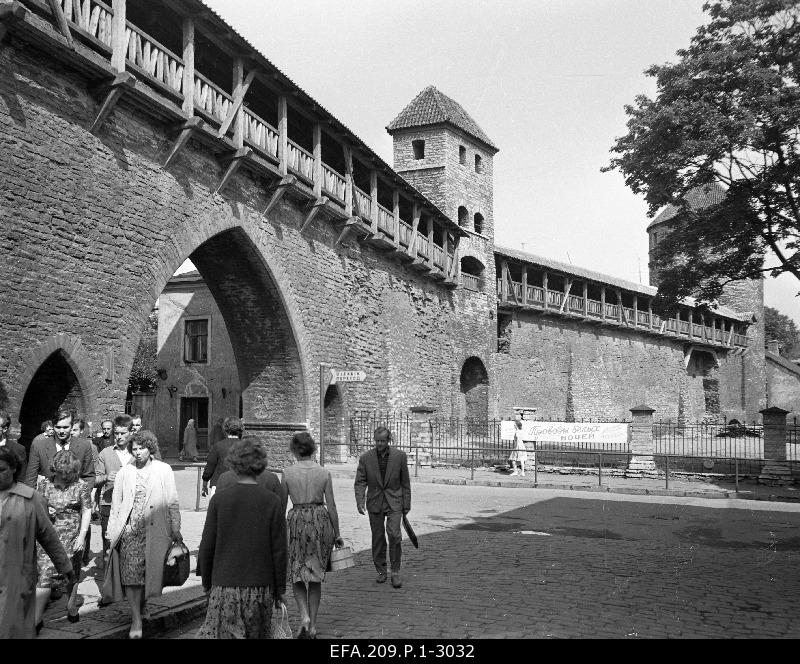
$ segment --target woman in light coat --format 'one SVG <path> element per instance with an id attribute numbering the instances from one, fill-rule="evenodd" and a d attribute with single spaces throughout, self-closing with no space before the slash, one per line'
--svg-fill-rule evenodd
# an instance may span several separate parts
<path id="1" fill-rule="evenodd" d="M 191 461 L 196 462 L 198 461 L 197 432 L 195 425 L 194 419 L 189 419 L 184 430 L 183 447 L 180 457 L 180 461 L 187 457 L 191 459 Z"/>
<path id="2" fill-rule="evenodd" d="M 116 475 L 107 534 L 111 550 L 119 545 L 119 565 L 122 585 L 131 608 L 132 622 L 129 638 L 142 638 L 142 609 L 147 598 L 161 596 L 163 569 L 166 555 L 173 541 L 182 541 L 178 497 L 172 467 L 155 458 L 158 448 L 157 439 L 152 432 L 144 430 L 132 435 L 127 447 L 133 458 L 133 463 L 123 466 Z"/>

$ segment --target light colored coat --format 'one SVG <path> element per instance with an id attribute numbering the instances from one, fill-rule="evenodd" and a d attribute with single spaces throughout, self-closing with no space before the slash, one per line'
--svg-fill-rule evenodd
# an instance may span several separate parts
<path id="1" fill-rule="evenodd" d="M 153 458 L 147 482 L 145 514 L 146 532 L 146 546 L 145 597 L 159 596 L 162 591 L 163 566 L 167 552 L 174 537 L 180 534 L 180 515 L 178 497 L 172 468 L 165 463 Z M 118 472 L 115 479 L 112 500 L 112 504 L 107 533 L 111 549 L 119 543 L 123 529 L 131 513 L 135 497 L 137 470 L 135 464 L 129 464 L 122 467 Z"/>
<path id="2" fill-rule="evenodd" d="M 37 542 L 43 547 L 61 574 L 72 570 L 70 559 L 49 518 L 45 501 L 40 494 L 18 481 L 9 491 L 8 497 L 3 507 L 0 522 L 0 640 L 16 638 L 34 639 L 35 601 L 35 590 L 38 573 L 35 546 Z"/>

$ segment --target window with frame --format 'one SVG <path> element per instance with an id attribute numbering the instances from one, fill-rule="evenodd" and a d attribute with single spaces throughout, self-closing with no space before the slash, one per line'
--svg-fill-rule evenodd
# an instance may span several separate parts
<path id="1" fill-rule="evenodd" d="M 412 140 L 412 146 L 414 158 L 416 160 L 420 160 L 425 158 L 425 141 L 421 139 Z"/>
<path id="2" fill-rule="evenodd" d="M 459 161 L 461 165 L 466 165 L 467 155 L 466 147 L 460 144 L 459 149 Z"/>
<path id="3" fill-rule="evenodd" d="M 188 363 L 208 363 L 208 335 L 209 319 L 185 320 L 184 343 L 184 360 Z"/>
<path id="4" fill-rule="evenodd" d="M 475 172 L 481 174 L 479 173 L 483 173 L 483 167 L 482 160 L 480 155 L 476 154 L 475 157 Z"/>

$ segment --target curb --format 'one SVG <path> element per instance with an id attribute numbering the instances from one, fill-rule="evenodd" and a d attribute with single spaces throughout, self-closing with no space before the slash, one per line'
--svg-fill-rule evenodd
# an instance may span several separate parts
<path id="1" fill-rule="evenodd" d="M 159 634 L 179 627 L 183 624 L 192 620 L 205 613 L 207 605 L 207 598 L 201 590 L 201 596 L 181 603 L 175 606 L 164 610 L 149 619 L 143 620 L 143 633 L 145 637 L 150 638 L 155 634 Z M 97 634 L 90 635 L 87 639 L 123 639 L 128 636 L 129 624 L 116 626 Z"/>

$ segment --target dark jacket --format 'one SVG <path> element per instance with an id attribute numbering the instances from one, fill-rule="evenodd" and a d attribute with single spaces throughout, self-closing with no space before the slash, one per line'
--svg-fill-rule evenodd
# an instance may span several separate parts
<path id="1" fill-rule="evenodd" d="M 202 584 L 206 589 L 212 586 L 233 587 L 264 587 L 269 586 L 273 595 L 284 594 L 286 589 L 287 557 L 287 544 L 285 519 L 280 510 L 280 502 L 275 494 L 256 484 L 237 484 L 222 491 L 218 490 L 210 501 L 198 554 L 197 572 L 202 578 Z"/>
<path id="2" fill-rule="evenodd" d="M 58 446 L 54 438 L 44 438 L 34 440 L 31 447 L 25 479 L 25 483 L 32 488 L 36 488 L 37 476 L 42 475 L 48 479 L 52 479 L 51 462 L 58 450 Z M 90 489 L 95 485 L 95 472 L 94 457 L 91 443 L 88 439 L 78 438 L 71 438 L 69 444 L 70 450 L 81 464 L 80 477 L 88 482 Z"/>
<path id="3" fill-rule="evenodd" d="M 238 441 L 238 438 L 223 438 L 212 445 L 202 477 L 203 481 L 209 482 L 212 487 L 217 485 L 218 480 L 221 474 L 227 470 L 225 460 L 230 449 L 233 444 Z"/>
<path id="4" fill-rule="evenodd" d="M 24 481 L 26 476 L 27 458 L 27 453 L 25 447 L 17 442 L 7 438 L 5 445 L 8 449 L 14 452 L 20 460 L 20 468 L 17 475 L 20 481 Z"/>
<path id="5" fill-rule="evenodd" d="M 280 481 L 276 474 L 265 469 L 261 474 L 256 477 L 258 484 L 274 494 L 279 498 L 281 507 L 281 514 L 285 516 L 288 502 L 288 491 L 286 485 Z M 217 485 L 217 493 L 238 483 L 238 476 L 233 471 L 229 470 L 220 475 Z"/>
<path id="6" fill-rule="evenodd" d="M 398 511 L 409 512 L 411 507 L 411 497 L 410 480 L 407 463 L 407 455 L 403 452 L 390 447 L 385 476 L 382 480 L 378 459 L 377 451 L 373 449 L 362 454 L 359 460 L 354 488 L 357 506 L 361 507 L 365 505 L 365 491 L 367 512 L 382 512 L 387 506 L 389 511 Z"/>

